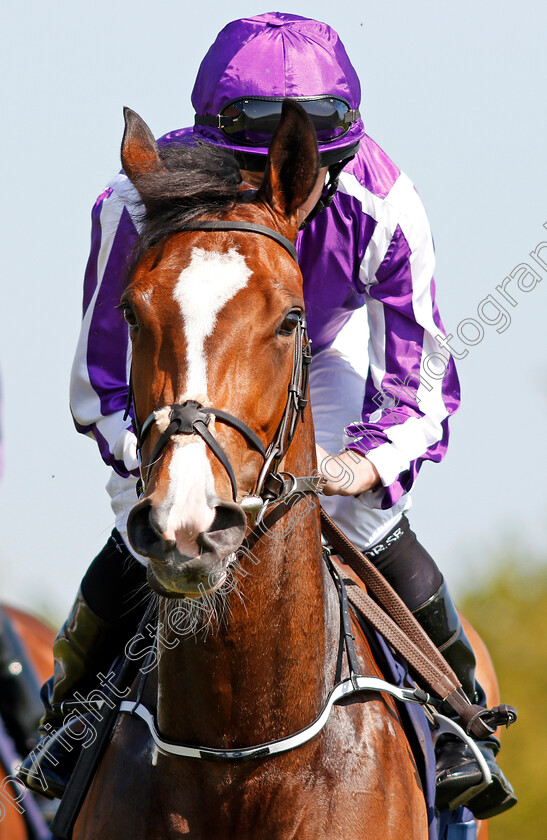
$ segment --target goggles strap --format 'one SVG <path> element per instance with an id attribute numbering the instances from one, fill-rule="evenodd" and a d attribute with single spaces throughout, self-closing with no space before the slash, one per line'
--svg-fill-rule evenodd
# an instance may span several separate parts
<path id="1" fill-rule="evenodd" d="M 234 117 L 226 117 L 219 114 L 215 115 L 199 115 L 195 114 L 194 125 L 199 126 L 199 125 L 215 127 L 220 129 L 233 126 Z"/>

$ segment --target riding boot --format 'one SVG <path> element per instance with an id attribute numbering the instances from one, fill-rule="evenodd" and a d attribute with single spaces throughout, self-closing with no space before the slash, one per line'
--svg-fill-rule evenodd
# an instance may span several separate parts
<path id="1" fill-rule="evenodd" d="M 54 659 L 54 674 L 42 687 L 40 694 L 45 711 L 40 723 L 41 740 L 22 763 L 17 774 L 18 779 L 31 789 L 43 795 L 61 798 L 80 753 L 80 739 L 82 727 L 73 714 L 66 715 L 62 704 L 77 692 L 85 698 L 86 694 L 101 681 L 98 674 L 110 665 L 119 651 L 112 650 L 111 635 L 112 625 L 97 616 L 88 605 L 80 590 L 68 618 L 56 637 L 53 647 Z"/>
<path id="2" fill-rule="evenodd" d="M 412 611 L 415 617 L 441 652 L 458 677 L 466 694 L 473 703 L 486 706 L 486 698 L 481 686 L 475 682 L 475 656 L 460 621 L 459 616 L 444 581 L 436 593 L 424 604 Z M 435 746 L 437 763 L 436 806 L 439 810 L 447 808 L 466 791 L 481 783 L 482 773 L 476 759 L 468 745 L 456 737 L 442 734 L 438 739 Z M 471 792 L 469 800 L 464 803 L 472 812 L 477 819 L 485 819 L 499 814 L 513 806 L 517 801 L 511 786 L 496 763 L 496 756 L 499 749 L 499 741 L 493 736 L 476 742 L 492 773 L 492 783 L 481 792 L 475 794 Z M 448 717 L 456 717 L 453 710 L 442 710 Z"/>
<path id="3" fill-rule="evenodd" d="M 146 567 L 131 555 L 118 531 L 114 529 L 106 544 L 91 563 L 82 581 L 80 590 L 69 616 L 54 642 L 54 674 L 42 687 L 41 696 L 45 709 L 40 728 L 42 739 L 22 764 L 17 777 L 31 789 L 48 796 L 61 798 L 83 746 L 89 746 L 94 739 L 94 721 L 100 721 L 101 716 L 97 709 L 89 707 L 87 715 L 80 712 L 91 691 L 91 700 L 103 700 L 112 693 L 111 666 L 123 652 L 127 642 L 133 636 L 149 605 L 146 583 Z"/>
<path id="4" fill-rule="evenodd" d="M 19 755 L 24 757 L 38 742 L 38 727 L 43 710 L 39 698 L 40 686 L 34 669 L 6 611 L 0 605 L 0 713 Z"/>

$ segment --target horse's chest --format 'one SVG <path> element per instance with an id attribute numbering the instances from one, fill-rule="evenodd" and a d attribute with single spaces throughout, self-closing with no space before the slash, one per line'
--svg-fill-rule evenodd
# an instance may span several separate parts
<path id="1" fill-rule="evenodd" d="M 329 724 L 320 736 L 298 749 L 265 761 L 233 765 L 158 755 L 141 723 L 127 718 L 118 728 L 84 807 L 75 840 L 99 837 L 103 840 L 250 840 L 324 840 L 346 836 L 362 840 L 401 838 L 421 840 L 427 836 L 424 807 L 412 760 L 396 715 L 386 715 L 381 699 L 334 708 Z"/>

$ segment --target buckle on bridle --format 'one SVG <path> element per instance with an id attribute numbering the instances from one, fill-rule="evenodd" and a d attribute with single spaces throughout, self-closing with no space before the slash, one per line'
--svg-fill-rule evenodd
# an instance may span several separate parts
<path id="1" fill-rule="evenodd" d="M 188 400 L 182 404 L 172 406 L 170 411 L 169 418 L 172 422 L 176 423 L 178 428 L 172 434 L 195 434 L 195 422 L 201 422 L 208 426 L 211 416 L 203 406 L 196 401 L 192 400 Z"/>

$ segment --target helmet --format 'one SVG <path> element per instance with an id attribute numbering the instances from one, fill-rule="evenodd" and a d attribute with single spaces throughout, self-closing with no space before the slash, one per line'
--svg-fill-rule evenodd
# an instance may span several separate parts
<path id="1" fill-rule="evenodd" d="M 192 103 L 196 112 L 194 131 L 198 139 L 234 150 L 243 168 L 251 170 L 263 170 L 266 163 L 268 144 L 279 119 L 282 100 L 288 97 L 298 100 L 311 117 L 316 129 L 321 165 L 326 166 L 351 158 L 357 151 L 360 139 L 364 136 L 364 126 L 359 114 L 360 84 L 356 73 L 336 32 L 326 24 L 299 16 L 283 13 L 267 13 L 259 16 L 232 21 L 222 30 L 201 63 L 192 94 Z"/>

